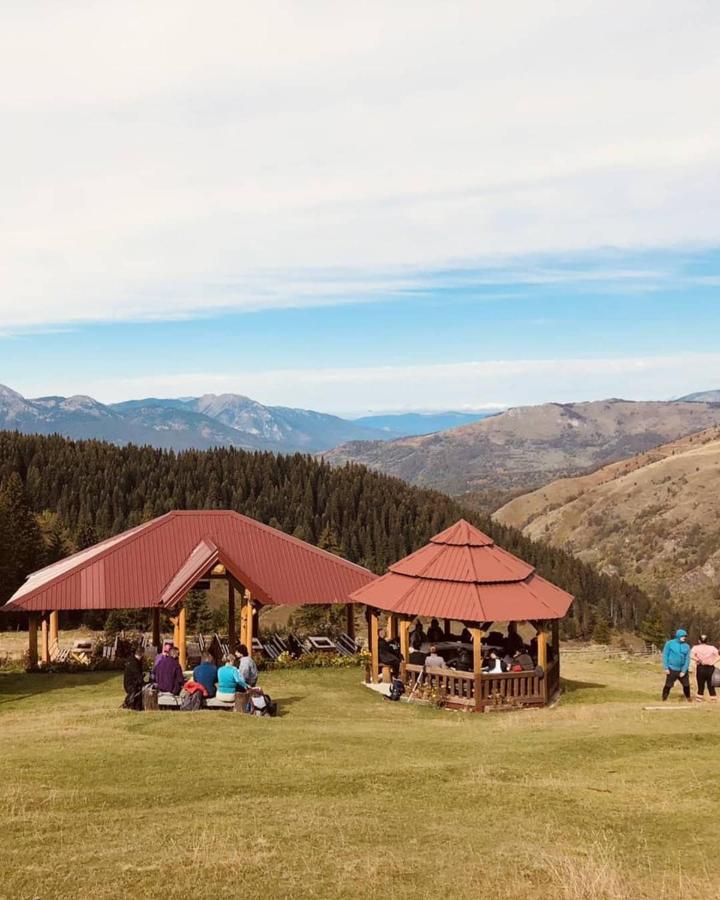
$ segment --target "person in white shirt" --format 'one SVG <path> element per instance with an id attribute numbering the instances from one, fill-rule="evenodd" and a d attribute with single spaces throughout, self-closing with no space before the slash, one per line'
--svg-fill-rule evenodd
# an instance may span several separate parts
<path id="1" fill-rule="evenodd" d="M 499 674 L 507 671 L 507 668 L 500 657 L 496 653 L 496 652 L 492 650 L 486 664 L 482 669 L 483 673 L 490 674 Z"/>

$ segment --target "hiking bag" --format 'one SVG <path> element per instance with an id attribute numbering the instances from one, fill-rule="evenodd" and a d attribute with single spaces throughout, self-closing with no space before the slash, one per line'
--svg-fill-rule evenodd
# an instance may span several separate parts
<path id="1" fill-rule="evenodd" d="M 387 699 L 393 701 L 399 701 L 401 697 L 405 692 L 405 687 L 403 681 L 398 678 L 394 678 L 393 677 L 389 694 L 387 695 Z"/>
<path id="2" fill-rule="evenodd" d="M 180 700 L 180 711 L 196 711 L 202 709 L 204 699 L 200 690 L 190 692 L 186 691 L 182 692 Z"/>
<path id="3" fill-rule="evenodd" d="M 271 700 L 270 696 L 262 692 L 248 698 L 245 705 L 245 713 L 258 716 L 269 716 L 273 717 L 277 715 L 277 703 Z"/>

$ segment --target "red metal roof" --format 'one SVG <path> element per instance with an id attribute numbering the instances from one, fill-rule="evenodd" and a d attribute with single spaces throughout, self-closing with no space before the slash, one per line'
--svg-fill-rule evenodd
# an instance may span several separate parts
<path id="1" fill-rule="evenodd" d="M 447 618 L 459 621 L 515 621 L 562 618 L 573 601 L 572 596 L 536 574 L 533 567 L 495 545 L 492 539 L 463 519 L 430 540 L 429 544 L 391 566 L 386 574 L 354 592 L 351 599 L 383 610 L 405 614 Z"/>
<path id="2" fill-rule="evenodd" d="M 351 593 L 370 582 L 375 576 L 367 570 L 291 536 L 232 511 L 175 511 L 123 533 L 32 574 L 2 610 L 67 610 L 133 608 L 175 605 L 193 584 L 219 562 L 260 601 L 267 604 L 289 605 L 348 602 Z"/>

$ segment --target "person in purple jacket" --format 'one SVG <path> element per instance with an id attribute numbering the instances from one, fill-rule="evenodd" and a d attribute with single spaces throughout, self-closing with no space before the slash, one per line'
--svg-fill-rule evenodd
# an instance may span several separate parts
<path id="1" fill-rule="evenodd" d="M 171 693 L 175 695 L 179 695 L 184 684 L 184 676 L 178 659 L 172 655 L 173 645 L 171 641 L 164 641 L 162 651 L 156 658 L 152 673 L 152 680 L 157 685 L 158 691 Z"/>

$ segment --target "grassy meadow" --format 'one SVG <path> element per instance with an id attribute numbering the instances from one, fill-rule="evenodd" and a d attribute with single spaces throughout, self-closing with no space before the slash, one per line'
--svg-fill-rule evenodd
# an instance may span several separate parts
<path id="1" fill-rule="evenodd" d="M 265 688 L 280 702 L 281 716 L 271 720 L 217 713 L 131 713 L 118 708 L 123 695 L 117 673 L 49 676 L 0 671 L 0 898 L 234 897 L 357 898 L 476 898 L 482 896 L 593 898 L 704 898 L 718 894 L 720 863 L 713 838 L 720 797 L 720 709 L 696 705 L 659 712 L 643 711 L 643 705 L 656 700 L 662 680 L 657 661 L 605 659 L 601 653 L 578 652 L 564 657 L 566 693 L 555 709 L 481 716 L 388 702 L 360 685 L 360 670 L 276 672 L 263 677 Z"/>

